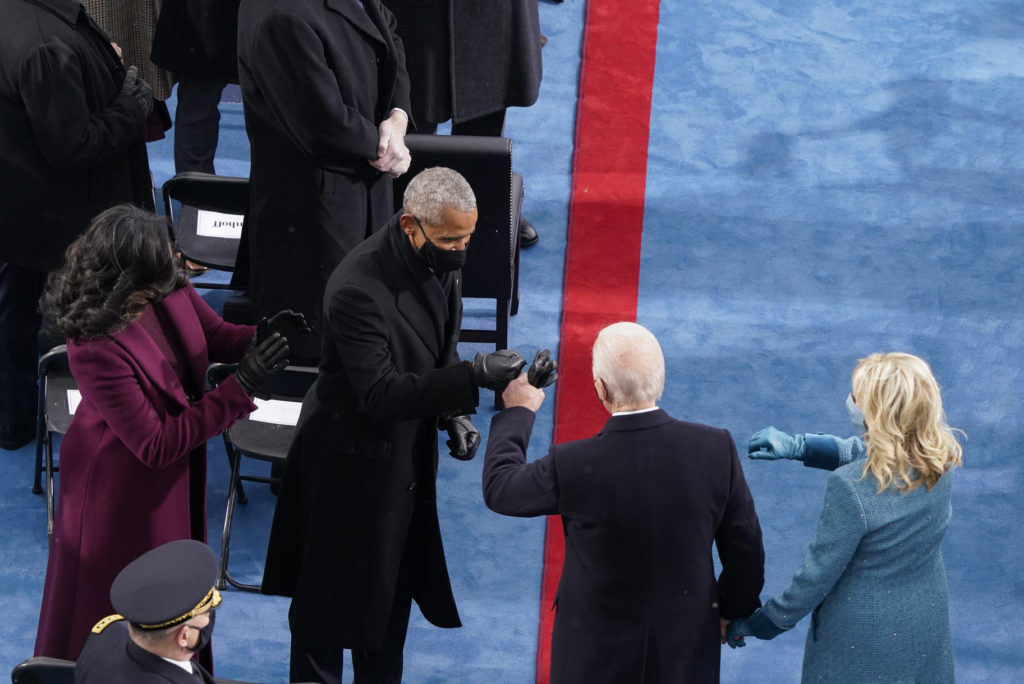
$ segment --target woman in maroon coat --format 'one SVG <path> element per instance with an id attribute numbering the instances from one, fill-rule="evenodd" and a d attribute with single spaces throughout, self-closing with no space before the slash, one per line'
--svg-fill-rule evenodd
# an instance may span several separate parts
<path id="1" fill-rule="evenodd" d="M 34 654 L 75 660 L 95 622 L 114 612 L 108 598 L 111 581 L 129 561 L 168 541 L 189 538 L 205 541 L 206 441 L 256 408 L 249 397 L 261 382 L 286 363 L 288 348 L 282 333 L 299 327 L 293 314 L 283 312 L 258 328 L 227 324 L 194 292 L 172 252 L 164 219 L 129 205 L 119 205 L 96 216 L 86 233 L 68 248 L 65 265 L 52 276 L 40 304 L 52 332 L 68 338 L 69 364 L 83 396 L 61 447 L 60 488 Z M 238 373 L 204 394 L 204 380 L 209 361 L 239 362 Z"/>

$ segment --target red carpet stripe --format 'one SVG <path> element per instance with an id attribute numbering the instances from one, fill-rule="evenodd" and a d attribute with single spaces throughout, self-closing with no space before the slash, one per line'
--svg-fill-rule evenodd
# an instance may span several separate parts
<path id="1" fill-rule="evenodd" d="M 558 358 L 560 374 L 555 401 L 554 443 L 592 436 L 608 417 L 595 398 L 590 367 L 590 350 L 599 329 L 619 320 L 635 320 L 643 220 L 649 126 L 659 6 L 658 0 L 590 0 L 587 4 L 582 54 L 571 200 L 567 241 L 560 348 Z M 560 518 L 554 515 L 547 520 L 538 645 L 537 683 L 549 683 L 551 630 L 554 616 L 552 606 L 564 559 L 564 541 Z"/>

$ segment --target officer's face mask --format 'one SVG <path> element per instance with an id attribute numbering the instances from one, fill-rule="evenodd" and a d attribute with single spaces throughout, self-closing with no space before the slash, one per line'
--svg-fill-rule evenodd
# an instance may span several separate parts
<path id="1" fill-rule="evenodd" d="M 418 218 L 414 217 L 423 235 L 425 241 L 419 252 L 420 257 L 426 265 L 436 272 L 443 273 L 461 269 L 465 263 L 467 250 L 446 250 L 439 247 L 430 240 Z"/>
<path id="2" fill-rule="evenodd" d="M 209 621 L 207 625 L 201 628 L 194 628 L 199 632 L 199 636 L 195 645 L 190 649 L 194 652 L 199 652 L 208 646 L 211 640 L 215 622 L 215 612 L 211 611 L 208 613 Z"/>
<path id="3" fill-rule="evenodd" d="M 850 393 L 846 400 L 846 408 L 851 420 L 859 434 L 863 435 L 867 433 L 867 429 L 863 412 L 856 404 L 852 393 Z"/>

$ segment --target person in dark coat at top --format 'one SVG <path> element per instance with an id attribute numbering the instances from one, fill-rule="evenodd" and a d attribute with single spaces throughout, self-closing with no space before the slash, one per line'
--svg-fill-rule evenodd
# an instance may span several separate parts
<path id="1" fill-rule="evenodd" d="M 241 0 L 238 18 L 238 65 L 246 126 L 251 148 L 250 200 L 234 283 L 247 287 L 256 316 L 265 316 L 287 307 L 304 313 L 315 333 L 297 344 L 295 352 L 307 358 L 320 357 L 321 302 L 328 277 L 345 255 L 394 214 L 392 179 L 407 172 L 411 159 L 404 142 L 410 104 L 404 52 L 392 14 L 377 0 Z"/>
<path id="2" fill-rule="evenodd" d="M 0 0 L 0 147 L 0 398 L 0 449 L 17 449 L 35 436 L 37 340 L 40 318 L 37 307 L 47 272 L 61 265 L 65 249 L 86 227 L 94 214 L 122 201 L 152 207 L 152 188 L 143 133 L 144 123 L 153 106 L 151 90 L 132 67 L 126 68 L 110 40 L 75 0 Z"/>
<path id="3" fill-rule="evenodd" d="M 436 167 L 417 174 L 405 191 L 402 211 L 347 256 L 330 277 L 324 299 L 324 356 L 317 381 L 305 396 L 295 438 L 289 452 L 272 527 L 262 587 L 264 593 L 290 596 L 291 681 L 340 682 L 344 649 L 351 649 L 356 682 L 401 682 L 404 643 L 413 599 L 429 622 L 442 628 L 461 626 L 448 575 L 436 505 L 438 429 L 447 431 L 450 454 L 463 461 L 473 458 L 480 439 L 468 416 L 478 403 L 478 387 L 499 390 L 518 375 L 525 361 L 513 351 L 478 354 L 473 362 L 459 360 L 456 347 L 461 326 L 461 268 L 477 219 L 476 198 L 464 177 L 449 169 Z"/>
<path id="4" fill-rule="evenodd" d="M 601 330 L 593 347 L 593 372 L 596 394 L 611 417 L 595 437 L 552 446 L 545 457 L 527 464 L 526 453 L 536 413 L 545 393 L 529 384 L 525 374 L 507 386 L 502 396 L 506 408 L 492 418 L 483 471 L 483 489 L 486 505 L 500 514 L 515 516 L 561 515 L 566 539 L 565 562 L 556 598 L 550 673 L 551 684 L 719 682 L 721 646 L 729 620 L 749 615 L 760 606 L 759 594 L 764 582 L 764 553 L 759 522 L 732 439 L 727 430 L 674 419 L 655 405 L 664 386 L 664 358 L 653 334 L 635 323 L 616 323 Z M 716 581 L 710 548 L 715 544 L 723 568 Z"/>
<path id="5" fill-rule="evenodd" d="M 192 288 L 171 249 L 166 218 L 129 205 L 118 205 L 98 215 L 84 235 L 69 248 L 66 264 L 52 275 L 42 301 L 47 328 L 68 339 L 68 363 L 82 396 L 61 446 L 60 483 L 34 655 L 75 660 L 94 622 L 113 612 L 106 591 L 119 570 L 140 554 L 170 540 L 206 538 L 206 442 L 255 409 L 252 397 L 263 380 L 287 363 L 287 338 L 303 330 L 301 317 L 286 311 L 256 327 L 226 324 Z M 239 363 L 237 371 L 214 389 L 205 392 L 205 378 L 210 361 Z"/>
<path id="6" fill-rule="evenodd" d="M 478 0 L 443 0 L 435 3 L 418 0 L 382 0 L 397 18 L 397 31 L 403 42 L 410 82 L 412 115 L 418 133 L 434 133 L 439 123 L 451 120 L 453 135 L 503 136 L 507 107 L 531 107 L 538 98 L 542 75 L 542 66 L 538 0 L 505 0 L 501 2 L 482 2 Z M 526 247 L 538 242 L 537 229 L 520 216 L 520 245 Z"/>

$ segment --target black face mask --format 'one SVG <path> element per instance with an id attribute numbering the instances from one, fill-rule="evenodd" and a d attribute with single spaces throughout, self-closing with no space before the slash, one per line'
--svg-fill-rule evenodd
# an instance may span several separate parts
<path id="1" fill-rule="evenodd" d="M 414 217 L 424 237 L 425 242 L 419 251 L 420 257 L 428 267 L 439 273 L 444 273 L 458 270 L 462 268 L 466 259 L 467 250 L 445 250 L 434 244 L 427 236 L 419 219 Z"/>
<path id="2" fill-rule="evenodd" d="M 208 646 L 211 640 L 215 622 L 215 613 L 211 611 L 209 614 L 209 623 L 204 627 L 198 629 L 199 633 L 199 637 L 196 644 L 191 650 L 194 652 L 199 652 Z"/>

